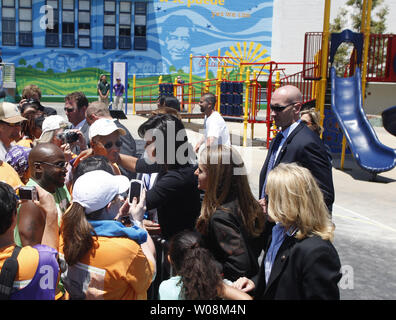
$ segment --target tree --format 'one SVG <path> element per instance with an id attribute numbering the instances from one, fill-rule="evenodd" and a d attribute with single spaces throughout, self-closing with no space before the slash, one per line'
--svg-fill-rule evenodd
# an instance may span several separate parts
<path id="1" fill-rule="evenodd" d="M 348 0 L 346 3 L 346 7 L 341 8 L 337 16 L 330 25 L 330 33 L 338 33 L 348 28 L 355 32 L 360 32 L 361 24 L 363 1 L 361 0 Z M 388 6 L 384 5 L 384 0 L 372 0 L 372 5 L 370 27 L 370 33 L 375 34 L 383 34 L 386 30 L 386 18 L 389 12 Z M 353 49 L 353 45 L 349 43 L 344 43 L 340 45 L 334 58 L 334 64 L 338 76 L 343 76 L 346 66 L 349 62 L 351 54 Z M 348 21 L 352 21 L 352 25 L 348 25 Z"/>
<path id="2" fill-rule="evenodd" d="M 40 62 L 37 62 L 35 66 L 37 67 L 35 68 L 41 69 L 45 68 L 44 67 L 43 63 L 39 61 Z"/>

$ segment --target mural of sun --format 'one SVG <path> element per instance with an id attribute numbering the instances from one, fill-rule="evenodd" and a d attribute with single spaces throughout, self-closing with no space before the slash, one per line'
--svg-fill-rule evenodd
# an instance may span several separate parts
<path id="1" fill-rule="evenodd" d="M 268 51 L 264 48 L 262 48 L 262 44 L 258 43 L 257 44 L 251 41 L 248 46 L 245 40 L 242 45 L 242 47 L 240 42 L 236 42 L 236 49 L 234 46 L 230 46 L 230 51 L 227 50 L 224 55 L 231 58 L 235 58 L 229 60 L 229 64 L 235 67 L 239 67 L 239 61 L 243 62 L 260 63 L 256 65 L 251 65 L 250 68 L 254 70 L 261 71 L 261 73 L 266 73 L 269 68 L 269 65 L 264 65 L 265 63 L 270 61 L 271 59 L 269 56 L 263 57 Z"/>

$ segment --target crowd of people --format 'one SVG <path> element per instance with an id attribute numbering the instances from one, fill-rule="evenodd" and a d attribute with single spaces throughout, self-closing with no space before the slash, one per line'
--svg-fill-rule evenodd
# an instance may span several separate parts
<path id="1" fill-rule="evenodd" d="M 271 115 L 280 131 L 272 141 L 259 178 L 259 195 L 255 197 L 250 188 L 244 162 L 240 154 L 232 147 L 229 132 L 222 116 L 215 110 L 216 96 L 209 93 L 202 95 L 199 105 L 205 116 L 204 124 L 205 134 L 194 148 L 190 143 L 180 115 L 180 102 L 174 97 L 159 97 L 158 107 L 138 129 L 139 137 L 145 140 L 144 153 L 138 156 L 134 138 L 126 127 L 111 117 L 108 106 L 106 79 L 102 76 L 99 88 L 100 99 L 90 103 L 83 92 L 72 92 L 65 97 L 65 117 L 56 114 L 56 109 L 42 106 L 40 89 L 33 85 L 26 87 L 19 105 L 0 101 L 0 297 L 4 299 L 103 299 L 107 300 L 160 299 L 182 300 L 187 299 L 339 299 L 340 261 L 333 243 L 334 227 L 331 216 L 334 193 L 331 168 L 331 157 L 320 138 L 320 131 L 313 111 L 310 120 L 301 119 L 302 96 L 297 87 L 285 86 L 275 90 L 270 105 Z M 137 182 L 143 186 L 139 194 L 133 194 L 131 184 Z"/>

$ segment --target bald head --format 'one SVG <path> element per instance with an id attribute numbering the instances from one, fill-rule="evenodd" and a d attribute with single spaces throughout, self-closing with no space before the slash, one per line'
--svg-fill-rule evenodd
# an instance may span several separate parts
<path id="1" fill-rule="evenodd" d="M 43 144 L 38 144 L 30 151 L 28 162 L 29 160 L 29 167 L 33 168 L 34 166 L 34 162 L 38 162 L 43 161 L 47 162 L 49 159 L 55 155 L 63 155 L 62 151 L 59 147 L 52 143 L 41 143 Z"/>
<path id="2" fill-rule="evenodd" d="M 280 98 L 286 103 L 288 104 L 293 102 L 297 102 L 301 103 L 302 101 L 302 94 L 300 90 L 296 87 L 291 85 L 287 85 L 279 88 L 273 93 L 273 97 Z"/>
<path id="3" fill-rule="evenodd" d="M 109 111 L 108 107 L 102 102 L 98 101 L 94 101 L 88 105 L 85 116 L 88 123 L 90 125 L 98 119 L 101 118 L 112 118 Z"/>
<path id="4" fill-rule="evenodd" d="M 63 187 L 67 170 L 63 164 L 65 164 L 65 157 L 62 150 L 54 144 L 50 143 L 43 143 L 35 146 L 30 152 L 28 161 L 31 172 L 31 177 L 37 182 L 46 190 L 51 193 L 55 192 L 55 188 Z"/>
<path id="5" fill-rule="evenodd" d="M 300 91 L 297 87 L 291 85 L 287 85 L 277 89 L 272 95 L 271 100 L 271 116 L 275 123 L 277 127 L 281 127 L 283 131 L 284 130 L 299 119 L 300 115 L 299 113 L 302 105 L 302 95 Z"/>

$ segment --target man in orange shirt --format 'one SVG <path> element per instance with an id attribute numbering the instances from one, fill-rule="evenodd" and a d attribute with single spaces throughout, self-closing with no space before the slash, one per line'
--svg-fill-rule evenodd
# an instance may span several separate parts
<path id="1" fill-rule="evenodd" d="M 34 201 L 37 206 L 41 209 L 45 217 L 45 225 L 43 235 L 41 239 L 40 244 L 33 247 L 29 246 L 17 249 L 14 240 L 14 228 L 16 224 L 17 198 L 15 193 L 11 186 L 0 181 L 0 268 L 2 272 L 5 261 L 13 255 L 17 254 L 18 270 L 9 292 L 11 300 L 34 300 L 38 299 L 53 300 L 55 296 L 55 291 L 59 270 L 57 259 L 58 241 L 58 234 L 57 211 L 53 197 L 47 192 L 39 186 L 36 187 L 40 201 Z M 7 290 L 2 287 L 1 294 L 5 294 Z"/>

